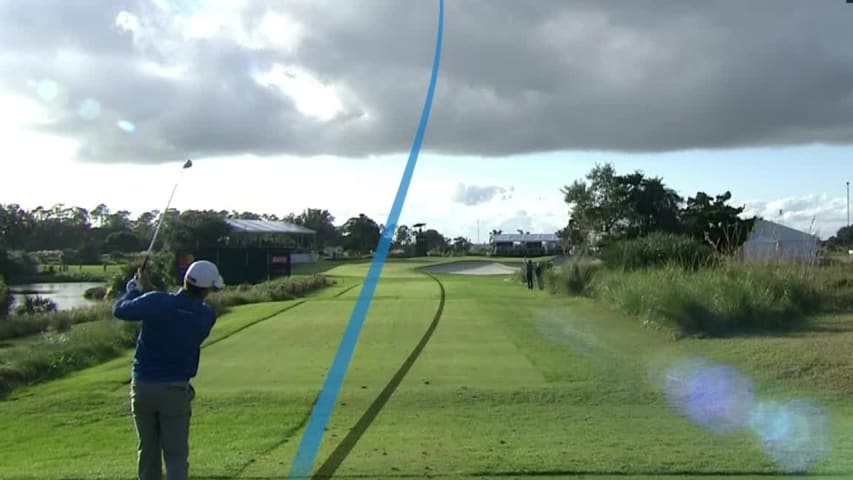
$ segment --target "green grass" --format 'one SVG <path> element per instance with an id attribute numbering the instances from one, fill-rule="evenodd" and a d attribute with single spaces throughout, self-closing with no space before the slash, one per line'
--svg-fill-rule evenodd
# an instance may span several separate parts
<path id="1" fill-rule="evenodd" d="M 850 406 L 853 318 L 846 316 L 817 318 L 813 330 L 798 334 L 675 342 L 586 300 L 549 295 L 500 278 L 440 277 L 447 298 L 438 328 L 417 361 L 338 469 L 340 478 L 439 476 L 446 478 L 524 478 L 532 474 L 574 477 L 586 472 L 598 478 L 642 478 L 665 474 L 673 478 L 713 478 L 731 473 L 743 476 L 781 473 L 750 433 L 716 436 L 671 410 L 654 374 L 697 355 L 737 367 L 754 378 L 758 395 L 781 400 L 805 396 L 825 404 L 832 418 L 834 447 L 829 457 L 815 467 L 816 473 L 853 474 L 853 410 Z M 193 478 L 284 478 L 301 437 L 302 429 L 358 295 L 367 264 L 347 264 L 328 270 L 340 283 L 300 301 L 241 306 L 221 319 L 203 351 L 193 420 L 191 466 Z M 60 479 L 64 478 L 133 479 L 136 440 L 128 412 L 126 383 L 130 355 L 40 386 L 18 391 L 0 405 L 0 478 Z M 357 422 L 421 338 L 439 306 L 440 292 L 436 281 L 412 269 L 436 260 L 391 261 L 385 270 L 318 459 L 321 464 Z"/>
<path id="2" fill-rule="evenodd" d="M 112 303 L 103 303 L 93 307 L 34 315 L 18 315 L 6 318 L 0 324 L 0 352 L 0 398 L 17 388 L 64 376 L 71 372 L 96 365 L 120 355 L 134 344 L 137 324 L 120 323 L 112 317 Z M 208 298 L 208 302 L 221 314 L 238 305 L 265 303 L 257 308 L 261 313 L 271 305 L 277 307 L 281 306 L 280 301 L 312 295 L 335 282 L 325 277 L 315 275 L 296 279 L 283 279 L 256 285 L 231 288 L 215 294 Z M 220 326 L 219 332 L 225 329 L 226 335 L 236 333 L 241 327 L 229 334 L 226 320 L 226 326 Z M 271 315 L 259 315 L 255 321 L 262 321 Z M 35 332 L 42 332 L 37 335 L 30 335 Z"/>

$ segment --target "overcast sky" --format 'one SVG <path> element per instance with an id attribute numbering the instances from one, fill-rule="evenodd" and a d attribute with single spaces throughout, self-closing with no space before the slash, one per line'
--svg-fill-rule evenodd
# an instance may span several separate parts
<path id="1" fill-rule="evenodd" d="M 599 162 L 612 161 L 620 172 L 638 169 L 661 177 L 684 195 L 728 190 L 752 211 L 800 228 L 828 235 L 846 222 L 845 182 L 853 173 L 853 7 L 842 0 L 586 1 L 451 0 L 447 2 L 444 51 L 431 121 L 402 222 L 424 221 L 449 235 L 476 238 L 479 219 L 481 241 L 492 228 L 546 231 L 563 227 L 568 218 L 559 190 Z M 174 207 L 250 210 L 281 214 L 309 207 L 328 208 L 340 221 L 363 212 L 385 222 L 423 105 L 435 41 L 438 1 L 416 0 L 180 0 L 0 0 L 0 138 L 5 159 L 0 184 L 0 203 L 20 203 L 28 207 L 61 203 L 92 207 L 101 202 L 136 212 L 162 207 L 183 159 L 192 157 L 197 165 L 185 178 Z"/>

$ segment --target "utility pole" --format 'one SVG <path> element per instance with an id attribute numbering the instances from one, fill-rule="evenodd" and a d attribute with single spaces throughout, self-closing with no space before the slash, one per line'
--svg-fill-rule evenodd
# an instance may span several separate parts
<path id="1" fill-rule="evenodd" d="M 478 218 L 477 220 L 477 243 L 479 246 L 480 242 L 480 222 Z"/>
<path id="2" fill-rule="evenodd" d="M 847 190 L 847 227 L 850 227 L 850 182 L 848 181 L 846 182 Z"/>

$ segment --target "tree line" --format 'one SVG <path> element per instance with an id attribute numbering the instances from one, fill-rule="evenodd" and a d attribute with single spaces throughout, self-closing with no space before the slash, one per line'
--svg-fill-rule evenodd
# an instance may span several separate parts
<path id="1" fill-rule="evenodd" d="M 649 177 L 638 171 L 618 176 L 610 163 L 596 166 L 583 178 L 561 189 L 570 211 L 569 225 L 558 233 L 570 245 L 602 246 L 615 241 L 641 238 L 653 233 L 670 233 L 688 236 L 708 244 L 720 253 L 731 253 L 743 244 L 756 218 L 741 218 L 745 208 L 730 205 L 731 195 L 729 191 L 715 195 L 699 192 L 685 199 L 666 185 L 661 177 Z"/>
<path id="2" fill-rule="evenodd" d="M 116 259 L 145 250 L 153 234 L 160 212 L 156 210 L 144 212 L 133 218 L 128 210 L 112 210 L 103 203 L 90 210 L 82 207 L 59 204 L 49 208 L 39 207 L 29 210 L 17 204 L 0 204 L 0 274 L 9 272 L 8 252 L 56 252 L 62 264 L 96 264 L 108 259 Z M 162 228 L 155 248 L 176 250 L 222 242 L 231 233 L 225 219 L 283 221 L 306 227 L 316 232 L 317 246 L 320 251 L 330 248 L 339 249 L 358 254 L 365 254 L 374 250 L 385 227 L 363 213 L 350 218 L 336 226 L 335 217 L 326 209 L 309 208 L 300 213 L 291 213 L 281 216 L 244 211 L 180 210 L 170 209 L 164 216 Z M 471 245 L 470 241 L 461 237 L 449 239 L 433 228 L 424 230 L 425 223 L 414 226 L 400 225 L 395 232 L 392 250 L 413 255 L 417 236 L 423 241 L 426 251 L 434 253 L 467 252 Z"/>

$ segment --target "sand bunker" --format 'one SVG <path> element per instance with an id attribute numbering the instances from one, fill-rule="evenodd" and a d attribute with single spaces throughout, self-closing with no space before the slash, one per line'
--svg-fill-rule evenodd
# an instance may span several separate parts
<path id="1" fill-rule="evenodd" d="M 428 273 L 443 274 L 474 275 L 511 275 L 515 273 L 517 269 L 494 262 L 482 261 L 466 261 L 464 262 L 458 262 L 434 265 L 423 267 L 421 270 Z"/>

